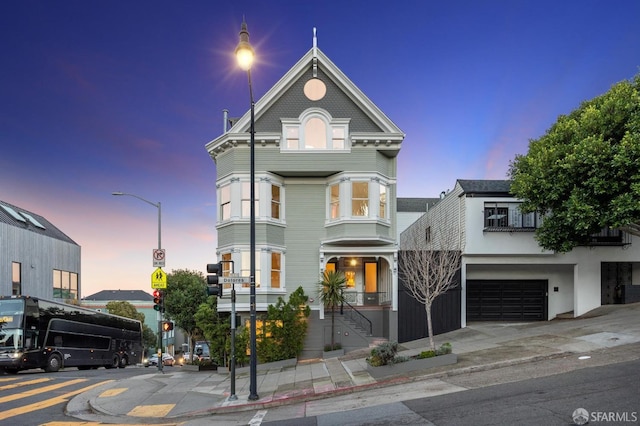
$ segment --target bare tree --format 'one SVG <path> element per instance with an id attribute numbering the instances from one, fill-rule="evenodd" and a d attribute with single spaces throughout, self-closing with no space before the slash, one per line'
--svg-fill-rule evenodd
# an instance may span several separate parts
<path id="1" fill-rule="evenodd" d="M 457 286 L 456 276 L 461 266 L 463 240 L 457 225 L 457 216 L 446 211 L 446 207 L 441 202 L 402 233 L 401 238 L 401 248 L 399 262 L 399 272 L 401 280 L 411 296 L 424 306 L 426 315 L 430 348 L 435 351 L 435 344 L 433 338 L 432 313 L 432 305 L 435 299 L 449 290 Z"/>

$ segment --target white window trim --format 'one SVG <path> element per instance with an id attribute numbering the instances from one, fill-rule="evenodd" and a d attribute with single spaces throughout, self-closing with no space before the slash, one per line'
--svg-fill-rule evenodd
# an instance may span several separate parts
<path id="1" fill-rule="evenodd" d="M 326 203 L 325 226 L 330 226 L 343 223 L 361 223 L 365 222 L 374 223 L 378 223 L 390 226 L 390 209 L 389 205 L 390 189 L 390 184 L 376 175 L 372 176 L 365 176 L 360 175 L 348 177 L 342 176 L 327 182 L 326 189 Z M 369 204 L 369 211 L 367 216 L 352 216 L 352 182 L 368 182 Z M 337 218 L 331 218 L 331 186 L 339 184 L 339 210 Z M 379 213 L 380 205 L 380 187 L 382 184 L 386 189 L 385 217 L 381 217 Z"/>
<path id="2" fill-rule="evenodd" d="M 349 134 L 349 128 L 350 118 L 333 118 L 326 110 L 318 108 L 311 108 L 302 112 L 298 119 L 286 118 L 281 118 L 282 128 L 282 133 L 280 146 L 282 152 L 324 153 L 335 152 L 350 152 L 351 144 Z M 307 148 L 304 143 L 305 139 L 305 128 L 308 121 L 313 118 L 319 118 L 325 123 L 326 129 L 326 148 L 320 149 Z M 287 142 L 287 130 L 292 127 L 298 129 L 298 148 L 289 148 Z M 342 129 L 344 134 L 344 147 L 333 149 L 333 129 Z"/>
<path id="3" fill-rule="evenodd" d="M 285 224 L 286 216 L 286 194 L 284 182 L 280 178 L 267 174 L 256 175 L 255 189 L 256 203 L 256 221 L 268 222 L 281 225 Z M 247 184 L 249 180 L 249 175 L 239 174 L 229 177 L 217 184 L 217 226 L 250 221 L 250 215 L 243 216 L 243 201 L 247 199 L 243 197 L 243 185 Z M 280 219 L 271 218 L 271 185 L 280 187 Z M 230 217 L 222 219 L 222 210 L 221 197 L 222 189 L 229 186 L 230 198 Z"/>

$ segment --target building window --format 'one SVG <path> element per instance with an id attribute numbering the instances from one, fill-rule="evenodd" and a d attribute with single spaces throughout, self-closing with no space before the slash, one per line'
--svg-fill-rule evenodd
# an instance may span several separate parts
<path id="1" fill-rule="evenodd" d="M 488 207 L 490 208 L 485 207 L 485 227 L 506 227 L 508 218 L 508 208 Z"/>
<path id="2" fill-rule="evenodd" d="M 290 150 L 296 150 L 300 149 L 299 142 L 299 127 L 288 127 L 285 129 L 286 141 L 286 148 Z"/>
<path id="3" fill-rule="evenodd" d="M 251 191 L 250 182 L 241 182 L 241 211 L 242 211 L 241 215 L 244 219 L 250 217 L 251 213 L 250 211 L 251 207 L 251 198 L 250 193 Z M 256 202 L 257 200 L 257 192 L 256 194 Z M 257 208 L 256 210 L 256 217 L 257 215 Z"/>
<path id="4" fill-rule="evenodd" d="M 352 182 L 352 216 L 364 217 L 368 217 L 369 213 L 369 197 L 368 182 Z"/>
<path id="5" fill-rule="evenodd" d="M 327 149 L 327 127 L 324 121 L 317 117 L 312 117 L 306 122 L 304 136 L 305 136 L 304 145 L 305 149 Z"/>
<path id="6" fill-rule="evenodd" d="M 379 189 L 380 187 L 379 196 L 379 217 L 384 219 L 386 216 L 387 199 L 386 186 L 380 184 Z"/>
<path id="7" fill-rule="evenodd" d="M 270 284 L 271 288 L 280 288 L 281 286 L 280 281 L 281 283 L 281 253 L 275 252 L 271 252 L 271 282 Z"/>
<path id="8" fill-rule="evenodd" d="M 55 298 L 69 300 L 77 300 L 78 296 L 78 274 L 72 272 L 53 269 L 53 297 Z"/>
<path id="9" fill-rule="evenodd" d="M 230 185 L 226 185 L 220 188 L 220 221 L 229 220 L 231 216 L 231 194 Z"/>
<path id="10" fill-rule="evenodd" d="M 346 137 L 345 132 L 345 128 L 343 127 L 339 127 L 335 128 L 335 126 L 332 130 L 332 145 L 333 149 L 345 149 L 345 141 Z"/>
<path id="11" fill-rule="evenodd" d="M 280 219 L 280 210 L 281 206 L 280 191 L 280 187 L 276 185 L 271 185 L 271 218 L 276 219 Z"/>
<path id="12" fill-rule="evenodd" d="M 330 219 L 338 219 L 340 216 L 340 189 L 339 191 L 340 186 L 339 184 L 335 184 L 330 186 Z"/>
<path id="13" fill-rule="evenodd" d="M 222 263 L 222 275 L 224 276 L 228 276 L 231 274 L 232 270 L 232 258 L 231 253 L 223 253 L 221 257 Z"/>
<path id="14" fill-rule="evenodd" d="M 251 197 L 251 189 L 250 182 L 241 182 L 241 216 L 244 218 L 250 218 L 251 214 L 250 210 L 251 202 L 250 203 Z M 259 215 L 259 188 L 257 184 L 255 184 L 254 194 L 255 214 L 257 218 Z"/>
<path id="15" fill-rule="evenodd" d="M 333 119 L 325 110 L 307 110 L 297 119 L 282 119 L 283 127 L 282 133 L 284 141 L 282 144 L 284 150 L 306 150 L 311 151 L 344 150 L 348 148 L 347 140 L 349 119 Z"/>
<path id="16" fill-rule="evenodd" d="M 431 227 L 429 226 L 427 226 L 425 230 L 425 241 L 427 244 L 431 243 L 432 238 L 431 233 Z"/>
<path id="17" fill-rule="evenodd" d="M 484 228 L 512 228 L 524 230 L 533 230 L 537 228 L 541 225 L 542 220 L 541 216 L 534 212 L 524 213 L 520 210 L 521 203 L 485 203 L 484 214 Z"/>
<path id="18" fill-rule="evenodd" d="M 241 256 L 241 276 L 246 277 L 250 277 L 250 251 L 242 251 Z M 255 258 L 255 287 L 259 289 L 261 280 L 260 277 L 260 254 L 261 253 L 257 252 Z M 251 283 L 245 283 L 242 287 L 249 287 Z"/>
<path id="19" fill-rule="evenodd" d="M 22 278 L 21 275 L 21 263 L 17 262 L 12 262 L 12 295 L 21 295 L 22 290 L 21 289 Z"/>

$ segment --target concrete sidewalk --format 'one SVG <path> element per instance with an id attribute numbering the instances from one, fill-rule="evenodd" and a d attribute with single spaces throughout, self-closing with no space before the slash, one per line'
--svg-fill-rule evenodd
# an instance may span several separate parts
<path id="1" fill-rule="evenodd" d="M 371 390 L 377 388 L 498 368 L 547 359 L 592 352 L 640 342 L 640 304 L 603 306 L 580 318 L 529 323 L 473 323 L 462 329 L 435 337 L 436 346 L 449 341 L 458 357 L 457 364 L 389 376 L 377 380 L 368 373 L 366 359 L 369 349 L 350 353 L 340 358 L 302 361 L 294 365 L 279 363 L 259 365 L 257 375 L 258 401 L 249 401 L 249 368 L 237 368 L 235 386 L 237 399 L 229 400 L 231 384 L 229 373 L 184 371 L 181 367 L 165 367 L 165 374 L 155 372 L 107 384 L 84 393 L 71 400 L 67 407 L 67 414 L 87 421 L 94 414 L 112 417 L 128 423 L 157 423 L 227 412 L 255 410 L 299 402 Z M 428 348 L 428 338 L 402 344 L 400 355 L 412 355 Z"/>

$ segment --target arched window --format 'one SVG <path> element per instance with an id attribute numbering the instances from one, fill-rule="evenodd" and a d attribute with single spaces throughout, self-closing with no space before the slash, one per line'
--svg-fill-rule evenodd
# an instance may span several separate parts
<path id="1" fill-rule="evenodd" d="M 348 140 L 348 127 L 349 119 L 334 119 L 326 111 L 319 109 L 311 109 L 304 112 L 296 119 L 282 119 L 282 150 L 289 151 L 301 151 L 306 150 L 310 151 L 345 150 L 349 149 Z"/>

